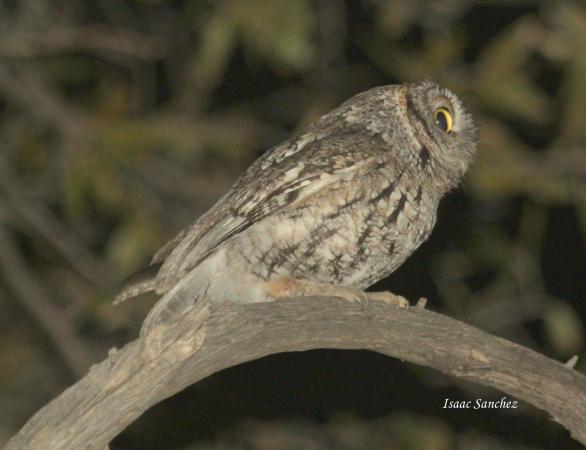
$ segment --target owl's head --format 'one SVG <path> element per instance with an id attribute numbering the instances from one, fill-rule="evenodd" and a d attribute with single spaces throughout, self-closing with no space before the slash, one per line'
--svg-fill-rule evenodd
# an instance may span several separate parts
<path id="1" fill-rule="evenodd" d="M 404 90 L 405 108 L 409 126 L 420 149 L 418 157 L 420 165 L 430 164 L 429 170 L 436 172 L 436 175 L 444 177 L 448 189 L 457 184 L 466 171 L 476 150 L 476 130 L 471 116 L 467 113 L 458 97 L 446 88 L 442 88 L 432 82 L 427 81 L 419 84 L 407 85 Z"/>
<path id="2" fill-rule="evenodd" d="M 319 123 L 321 127 L 335 131 L 343 116 L 343 122 L 356 130 L 361 129 L 383 140 L 385 144 L 381 150 L 386 152 L 393 169 L 399 172 L 407 171 L 414 177 L 427 179 L 428 184 L 433 184 L 438 192 L 442 194 L 458 184 L 468 167 L 476 150 L 476 132 L 471 116 L 467 114 L 460 100 L 450 91 L 432 82 L 426 81 L 421 83 L 381 86 L 359 94 L 347 101 L 336 110 L 322 118 Z"/>

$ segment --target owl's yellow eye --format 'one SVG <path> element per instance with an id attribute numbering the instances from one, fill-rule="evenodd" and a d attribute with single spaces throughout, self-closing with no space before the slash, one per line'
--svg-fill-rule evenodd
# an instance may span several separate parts
<path id="1" fill-rule="evenodd" d="M 438 129 L 447 134 L 451 132 L 453 125 L 453 121 L 452 116 L 450 112 L 447 108 L 441 107 L 435 110 L 434 114 L 435 124 Z"/>

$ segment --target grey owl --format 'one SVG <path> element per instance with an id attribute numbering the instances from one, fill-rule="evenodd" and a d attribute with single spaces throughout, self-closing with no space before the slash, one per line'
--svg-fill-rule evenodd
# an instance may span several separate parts
<path id="1" fill-rule="evenodd" d="M 440 197 L 458 184 L 467 169 L 476 150 L 476 132 L 471 118 L 453 93 L 431 82 L 383 86 L 358 94 L 318 120 L 305 132 L 269 150 L 256 160 L 213 207 L 156 253 L 149 268 L 130 278 L 117 296 L 116 302 L 152 290 L 162 296 L 145 321 L 143 330 L 163 322 L 169 323 L 193 306 L 203 294 L 212 302 L 252 303 L 302 295 L 330 295 L 352 300 L 374 299 L 402 303 L 389 293 L 363 293 L 364 289 L 393 272 L 428 238 L 434 226 Z"/>

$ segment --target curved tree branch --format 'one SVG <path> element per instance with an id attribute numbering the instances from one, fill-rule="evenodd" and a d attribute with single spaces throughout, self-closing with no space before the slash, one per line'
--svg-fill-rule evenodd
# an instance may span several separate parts
<path id="1" fill-rule="evenodd" d="M 356 305 L 326 297 L 310 299 L 295 299 L 247 305 L 201 303 L 172 326 L 155 328 L 118 351 L 111 351 L 108 358 L 92 368 L 86 376 L 38 412 L 8 444 L 6 449 L 103 449 L 119 433 L 151 406 L 192 384 L 220 370 L 274 353 L 322 348 L 349 349 L 367 349 L 439 370 L 444 373 L 492 387 L 523 400 L 550 413 L 552 417 L 570 431 L 575 439 L 586 445 L 586 377 L 568 367 L 521 346 L 491 335 L 459 321 L 416 307 L 401 310 L 373 301 L 365 313 Z"/>

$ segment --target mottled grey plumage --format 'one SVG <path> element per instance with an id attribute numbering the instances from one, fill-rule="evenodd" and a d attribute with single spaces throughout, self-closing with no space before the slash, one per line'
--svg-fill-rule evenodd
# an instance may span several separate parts
<path id="1" fill-rule="evenodd" d="M 130 282 L 117 297 L 118 302 L 151 289 L 163 295 L 144 323 L 147 327 L 169 320 L 191 307 L 200 295 L 206 295 L 211 301 L 258 302 L 293 295 L 329 294 L 350 297 L 394 271 L 430 234 L 435 222 L 438 203 L 441 197 L 458 183 L 468 167 L 476 148 L 474 125 L 455 95 L 431 82 L 378 87 L 355 96 L 313 124 L 307 132 L 270 150 L 249 167 L 226 195 L 194 223 L 156 253 L 152 261 L 151 276 Z"/>

